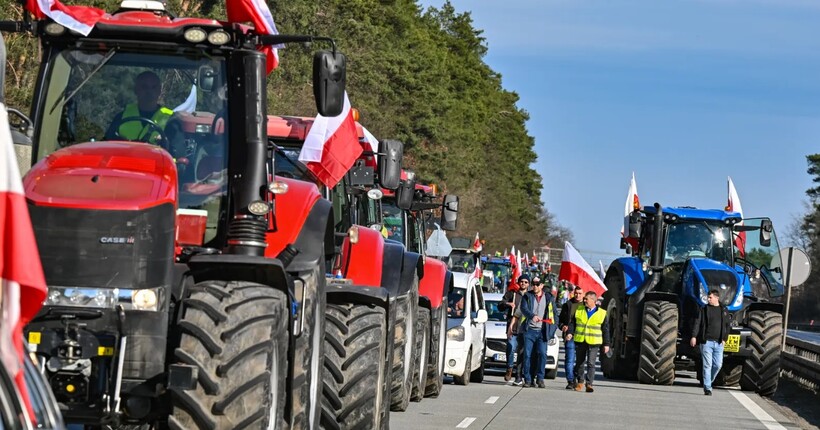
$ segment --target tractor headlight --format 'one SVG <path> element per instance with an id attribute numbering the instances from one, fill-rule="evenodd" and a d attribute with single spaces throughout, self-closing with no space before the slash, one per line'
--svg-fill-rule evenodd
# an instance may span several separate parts
<path id="1" fill-rule="evenodd" d="M 222 30 L 217 30 L 212 32 L 208 35 L 207 39 L 211 44 L 216 45 L 224 45 L 230 41 L 230 35 L 226 32 Z"/>
<path id="2" fill-rule="evenodd" d="M 199 43 L 204 41 L 208 36 L 204 30 L 200 28 L 194 27 L 195 28 L 190 28 L 186 30 L 183 34 L 185 40 L 191 43 Z"/>
<path id="3" fill-rule="evenodd" d="M 447 331 L 447 340 L 460 341 L 464 341 L 465 337 L 465 331 L 463 326 L 458 326 L 453 328 L 452 328 Z"/>
<path id="4" fill-rule="evenodd" d="M 46 24 L 44 29 L 45 33 L 51 36 L 59 36 L 66 32 L 66 28 L 63 26 L 55 22 L 51 22 Z"/>
<path id="5" fill-rule="evenodd" d="M 51 286 L 43 306 L 55 306 L 78 307 L 98 309 L 113 309 L 120 304 L 124 310 L 155 311 L 160 309 L 161 295 L 160 289 L 143 289 L 91 288 L 61 287 Z"/>
<path id="6" fill-rule="evenodd" d="M 737 293 L 737 295 L 732 305 L 732 307 L 737 307 L 741 305 L 743 301 L 744 297 L 743 291 L 744 290 L 740 289 Z"/>

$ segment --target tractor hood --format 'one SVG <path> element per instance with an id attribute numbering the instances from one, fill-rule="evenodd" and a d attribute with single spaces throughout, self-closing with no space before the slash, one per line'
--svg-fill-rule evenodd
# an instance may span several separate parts
<path id="1" fill-rule="evenodd" d="M 688 296 L 696 298 L 700 305 L 705 306 L 708 292 L 713 289 L 719 291 L 720 302 L 731 311 L 740 310 L 743 299 L 743 282 L 736 270 L 721 262 L 705 258 L 690 258 L 686 263 L 683 274 L 683 285 Z"/>

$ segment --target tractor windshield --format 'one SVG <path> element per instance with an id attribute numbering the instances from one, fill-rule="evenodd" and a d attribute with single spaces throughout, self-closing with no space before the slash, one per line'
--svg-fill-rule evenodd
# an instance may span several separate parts
<path id="1" fill-rule="evenodd" d="M 64 48 L 52 48 L 48 52 L 49 59 L 44 74 L 45 80 L 33 118 L 36 123 L 34 141 L 37 161 L 62 148 L 82 143 L 108 140 L 141 142 L 166 149 L 177 162 L 180 191 L 179 208 L 207 210 L 208 216 L 205 243 L 215 238 L 220 211 L 225 202 L 227 177 L 227 96 L 225 59 L 213 53 L 189 47 L 152 47 L 151 51 L 122 47 L 112 48 L 99 44 L 82 44 Z"/>
<path id="2" fill-rule="evenodd" d="M 393 202 L 383 201 L 382 206 L 382 210 L 384 226 L 387 231 L 387 238 L 404 243 L 404 234 L 403 211 L 394 204 Z"/>
<path id="3" fill-rule="evenodd" d="M 494 275 L 497 280 L 509 280 L 512 274 L 512 269 L 510 265 L 505 263 L 488 262 L 482 269 L 492 271 Z"/>
<path id="4" fill-rule="evenodd" d="M 697 257 L 707 258 L 732 265 L 732 231 L 730 227 L 716 221 L 702 221 L 682 222 L 669 225 L 668 230 L 664 256 L 665 264 L 685 262 L 688 258 Z"/>

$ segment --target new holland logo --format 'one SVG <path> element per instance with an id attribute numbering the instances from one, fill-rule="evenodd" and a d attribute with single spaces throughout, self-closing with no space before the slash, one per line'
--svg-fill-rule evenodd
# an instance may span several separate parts
<path id="1" fill-rule="evenodd" d="M 107 244 L 125 244 L 132 245 L 135 241 L 134 237 L 100 237 L 100 243 Z"/>

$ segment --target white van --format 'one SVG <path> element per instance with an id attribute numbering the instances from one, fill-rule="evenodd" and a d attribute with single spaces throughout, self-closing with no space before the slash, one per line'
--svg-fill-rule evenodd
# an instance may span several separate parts
<path id="1" fill-rule="evenodd" d="M 466 385 L 470 382 L 483 382 L 486 341 L 485 323 L 488 318 L 479 278 L 475 278 L 472 273 L 453 273 L 454 288 L 448 296 L 448 325 L 445 358 L 445 373 L 453 376 L 456 383 L 462 385 Z"/>

